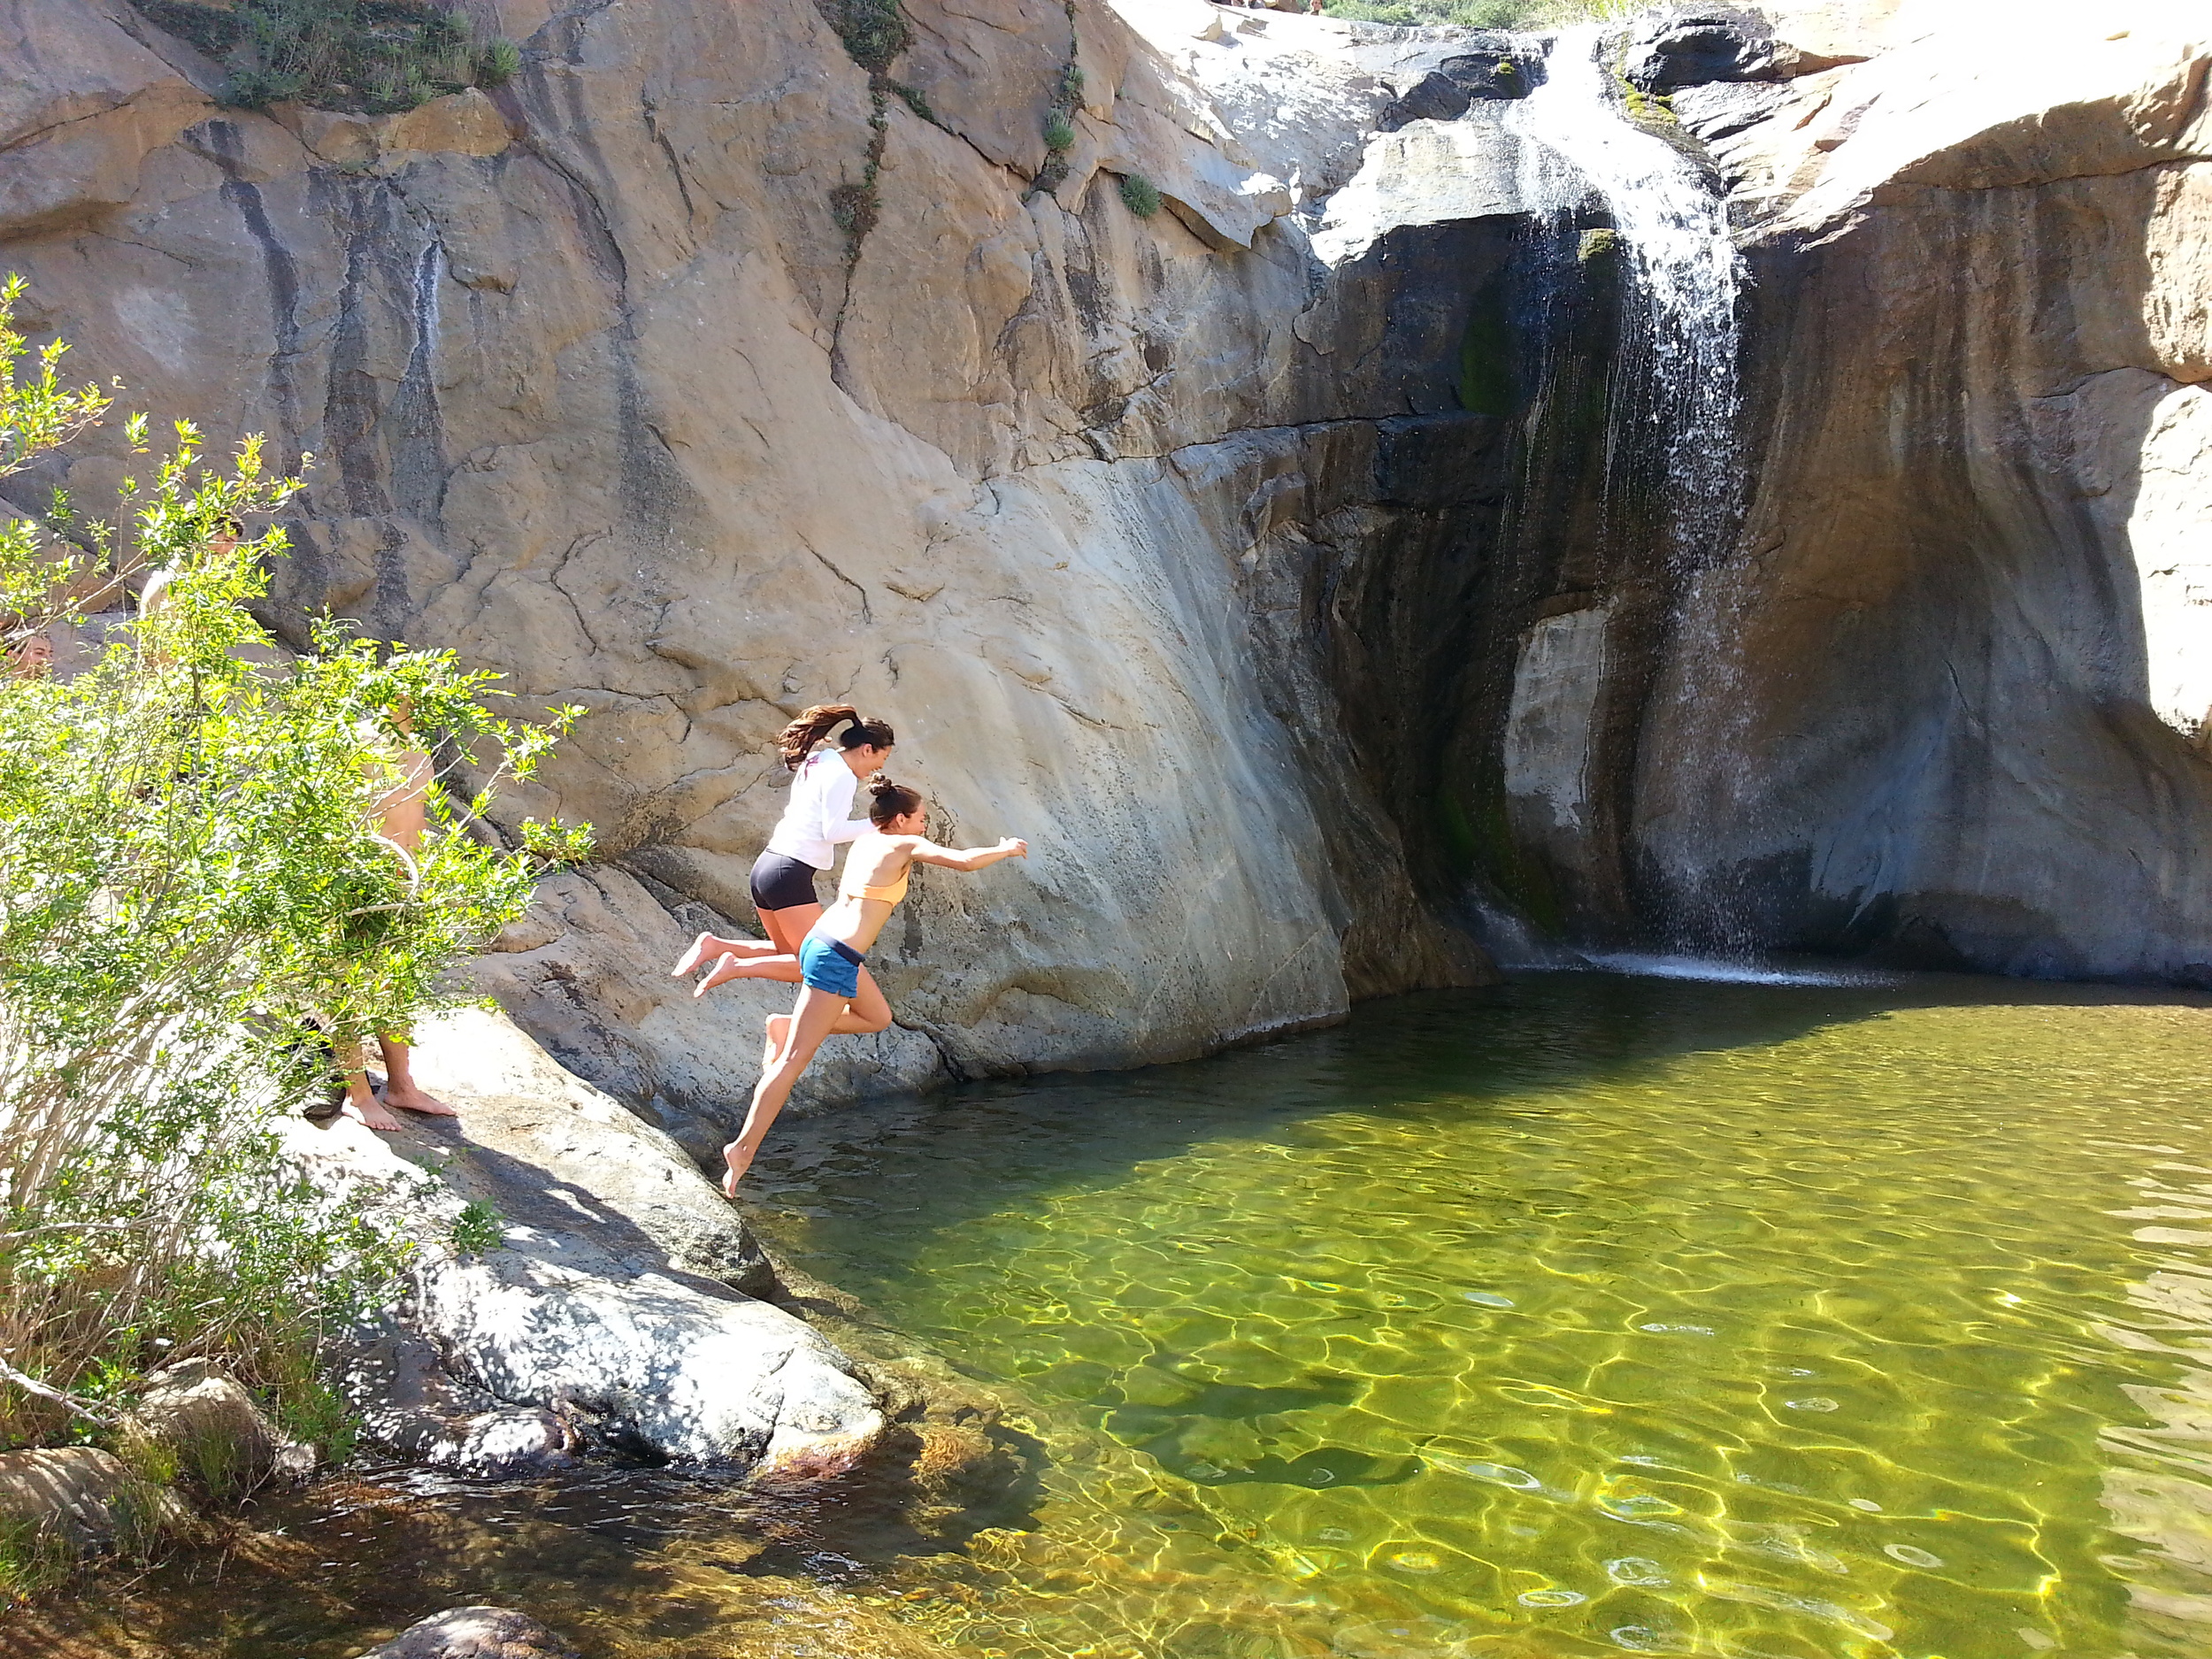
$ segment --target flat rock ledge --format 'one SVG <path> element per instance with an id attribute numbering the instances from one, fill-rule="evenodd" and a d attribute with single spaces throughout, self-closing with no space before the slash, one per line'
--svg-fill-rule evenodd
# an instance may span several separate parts
<path id="1" fill-rule="evenodd" d="M 577 1653 L 541 1623 L 516 1610 L 488 1606 L 471 1606 L 446 1610 L 419 1621 L 389 1640 L 360 1655 L 360 1659 L 578 1659 Z"/>
<path id="2" fill-rule="evenodd" d="M 485 1475 L 541 1473 L 595 1443 L 672 1461 L 733 1466 L 766 1480 L 824 1479 L 849 1470 L 885 1432 L 885 1417 L 848 1357 L 799 1318 L 747 1293 L 772 1286 L 773 1270 L 736 1213 L 674 1142 L 557 1064 L 502 1013 L 467 1009 L 426 1022 L 418 1031 L 417 1079 L 459 1112 L 452 1118 L 413 1118 L 404 1133 L 380 1136 L 349 1119 L 283 1126 L 288 1156 L 321 1193 L 355 1196 L 423 1242 L 402 1305 L 340 1356 L 339 1379 L 374 1440 L 414 1460 Z"/>

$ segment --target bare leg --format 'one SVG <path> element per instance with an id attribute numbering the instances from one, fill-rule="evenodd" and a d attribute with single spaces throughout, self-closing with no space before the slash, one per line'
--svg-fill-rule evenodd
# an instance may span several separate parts
<path id="1" fill-rule="evenodd" d="M 802 981 L 797 958 L 801 942 L 823 912 L 823 907 L 816 904 L 757 911 L 772 950 L 740 956 L 738 960 L 718 960 L 711 971 L 695 989 L 695 996 L 733 979 L 762 979 L 795 985 Z"/>
<path id="2" fill-rule="evenodd" d="M 727 1170 L 723 1185 L 726 1194 L 733 1198 L 737 1185 L 751 1164 L 765 1136 L 820 1044 L 846 1007 L 843 998 L 804 986 L 799 993 L 781 1052 L 773 1056 L 761 1077 L 740 1137 L 724 1148 Z"/>
<path id="3" fill-rule="evenodd" d="M 347 1100 L 341 1115 L 351 1117 L 373 1130 L 389 1133 L 405 1128 L 404 1123 L 391 1113 L 369 1087 L 359 1044 L 340 1045 L 337 1051 L 339 1064 L 344 1066 Z"/>
<path id="4" fill-rule="evenodd" d="M 795 985 L 802 981 L 802 971 L 795 956 L 785 955 L 754 956 L 743 960 L 731 955 L 724 955 L 695 987 L 695 998 L 733 979 L 745 979 L 773 980 Z"/>
<path id="5" fill-rule="evenodd" d="M 893 1018 L 887 1001 L 864 966 L 860 970 L 857 994 L 846 1006 L 826 1034 L 867 1034 L 887 1028 Z M 766 1017 L 767 1046 L 764 1052 L 763 1069 L 771 1064 L 787 1041 L 787 1035 L 792 1015 L 779 1014 Z"/>
<path id="6" fill-rule="evenodd" d="M 379 1041 L 386 1063 L 388 1079 L 384 1095 L 386 1105 L 426 1115 L 457 1116 L 456 1110 L 422 1090 L 411 1079 L 410 1049 L 405 1043 L 389 1036 L 380 1036 Z"/>
<path id="7" fill-rule="evenodd" d="M 671 977 L 684 977 L 694 972 L 703 964 L 725 955 L 743 958 L 756 956 L 776 954 L 780 948 L 771 940 L 727 939 L 703 931 L 671 969 Z"/>
<path id="8" fill-rule="evenodd" d="M 777 954 L 796 957 L 803 940 L 823 913 L 823 907 L 818 903 L 757 912 L 768 937 L 777 947 Z"/>

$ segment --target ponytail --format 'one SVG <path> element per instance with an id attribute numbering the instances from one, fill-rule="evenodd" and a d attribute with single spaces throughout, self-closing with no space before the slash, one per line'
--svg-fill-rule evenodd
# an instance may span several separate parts
<path id="1" fill-rule="evenodd" d="M 921 809 L 924 802 L 918 792 L 889 780 L 880 772 L 871 777 L 865 785 L 871 798 L 869 818 L 879 830 L 900 818 Z"/>
<path id="2" fill-rule="evenodd" d="M 774 744 L 787 769 L 795 771 L 818 742 L 841 724 L 850 723 L 840 738 L 840 748 L 849 749 L 868 746 L 888 749 L 895 741 L 891 726 L 881 721 L 864 718 L 852 704 L 811 705 L 780 733 Z"/>

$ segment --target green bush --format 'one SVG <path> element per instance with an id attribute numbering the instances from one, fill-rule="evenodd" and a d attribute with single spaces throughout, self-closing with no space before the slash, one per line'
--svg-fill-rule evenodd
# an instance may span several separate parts
<path id="1" fill-rule="evenodd" d="M 486 88 L 496 88 L 507 84 L 519 73 L 521 65 L 521 50 L 514 42 L 502 38 L 489 42 L 479 54 L 476 68 L 476 85 Z"/>
<path id="2" fill-rule="evenodd" d="M 242 0 L 224 8 L 185 0 L 136 0 L 140 10 L 156 23 L 223 61 L 227 73 L 221 96 L 226 104 L 251 108 L 295 99 L 321 107 L 373 112 L 401 111 L 472 85 L 498 86 L 519 73 L 520 51 L 511 42 L 477 42 L 469 17 L 415 0 Z"/>
<path id="3" fill-rule="evenodd" d="M 1043 126 L 1042 134 L 1048 152 L 1064 152 L 1072 146 L 1076 136 L 1075 129 L 1066 115 L 1056 110 L 1047 119 Z"/>
<path id="4" fill-rule="evenodd" d="M 882 74 L 910 45 L 912 33 L 897 0 L 816 0 L 818 10 L 842 40 L 852 60 L 872 73 Z"/>
<path id="5" fill-rule="evenodd" d="M 1162 201 L 1158 189 L 1141 174 L 1130 174 L 1122 180 L 1119 188 L 1121 200 L 1131 212 L 1140 218 L 1149 219 L 1160 211 Z"/>
<path id="6" fill-rule="evenodd" d="M 165 595 L 73 678 L 0 676 L 0 1448 L 96 1430 L 137 1373 L 153 1361 L 218 1355 L 245 1380 L 311 1410 L 319 1333 L 380 1295 L 409 1248 L 287 1171 L 273 1125 L 329 1087 L 330 1044 L 403 1031 L 442 999 L 442 975 L 525 907 L 544 857 L 581 855 L 583 833 L 529 823 L 511 849 L 484 818 L 494 787 L 533 771 L 579 710 L 533 727 L 495 717 L 490 674 L 465 671 L 450 653 L 388 649 L 322 618 L 306 654 L 290 657 L 250 615 L 283 532 L 231 543 L 224 522 L 280 510 L 298 486 L 267 472 L 259 439 L 245 439 L 224 465 L 204 464 L 199 433 L 180 421 L 170 455 L 150 456 L 142 415 L 122 426 L 143 473 L 123 483 L 121 527 L 81 518 L 61 493 L 37 518 L 0 518 L 0 609 L 14 637 L 76 617 L 77 603 L 143 569 L 165 572 Z M 19 472 L 111 412 L 104 393 L 60 383 L 58 343 L 33 359 L 9 321 L 22 284 L 0 288 L 0 473 Z M 398 780 L 396 750 L 414 743 L 440 759 L 427 833 L 411 854 L 382 837 L 379 808 Z"/>
<path id="7" fill-rule="evenodd" d="M 503 1247 L 504 1238 L 504 1225 L 495 1208 L 486 1200 L 469 1200 L 450 1227 L 450 1238 L 455 1249 L 462 1254 L 473 1255 Z"/>

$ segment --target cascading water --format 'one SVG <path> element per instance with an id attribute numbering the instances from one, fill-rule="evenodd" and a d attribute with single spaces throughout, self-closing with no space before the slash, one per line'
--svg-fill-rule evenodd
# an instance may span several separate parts
<path id="1" fill-rule="evenodd" d="M 1665 136 L 1631 119 L 1607 66 L 1605 29 L 1591 25 L 1562 32 L 1549 46 L 1543 81 L 1502 112 L 1517 139 L 1522 199 L 1551 217 L 1542 268 L 1568 274 L 1558 293 L 1579 296 L 1581 326 L 1609 314 L 1616 320 L 1604 373 L 1601 447 L 1588 448 L 1587 398 L 1569 376 L 1539 396 L 1530 425 L 1524 495 L 1538 503 L 1580 469 L 1595 511 L 1577 531 L 1572 517 L 1532 515 L 1524 532 L 1541 569 L 1579 557 L 1586 606 L 1543 617 L 1522 637 L 1503 731 L 1502 774 L 1510 818 L 1524 846 L 1538 846 L 1554 875 L 1586 896 L 1584 917 L 1623 916 L 1632 881 L 1623 792 L 1633 766 L 1641 638 L 1659 626 L 1724 675 L 1724 641 L 1695 639 L 1700 575 L 1725 560 L 1742 513 L 1745 473 L 1740 437 L 1742 262 L 1730 234 L 1724 199 L 1708 172 Z M 1707 884 L 1695 914 L 1644 915 L 1663 946 L 1701 971 L 1758 954 L 1722 879 Z M 1673 609 L 1671 625 L 1640 605 Z M 1572 304 L 1557 316 L 1575 326 Z"/>
<path id="2" fill-rule="evenodd" d="M 1663 457 L 1670 541 L 1678 568 L 1694 569 L 1717 557 L 1736 520 L 1742 485 L 1738 438 L 1740 258 L 1730 236 L 1723 204 L 1694 165 L 1668 142 L 1629 122 L 1618 108 L 1599 62 L 1602 28 L 1588 25 L 1562 32 L 1548 52 L 1545 81 L 1508 108 L 1507 123 L 1521 138 L 1528 200 L 1572 201 L 1584 183 L 1596 191 L 1617 232 L 1633 296 L 1625 314 L 1641 335 L 1653 383 L 1645 406 Z"/>

